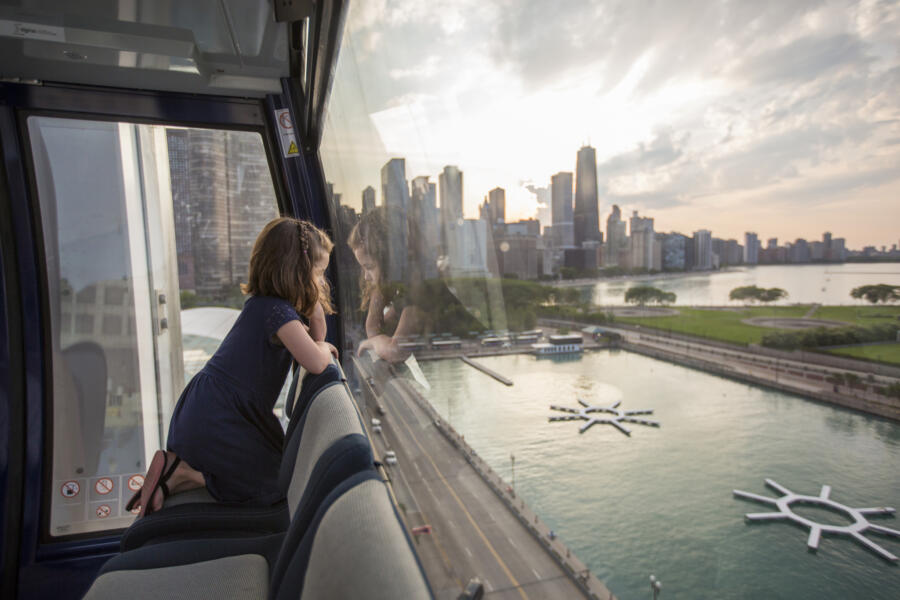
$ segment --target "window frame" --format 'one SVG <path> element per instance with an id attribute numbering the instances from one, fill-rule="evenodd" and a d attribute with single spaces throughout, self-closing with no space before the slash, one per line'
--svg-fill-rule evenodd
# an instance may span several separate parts
<path id="1" fill-rule="evenodd" d="M 36 503 L 38 556 L 46 554 L 51 545 L 65 555 L 85 541 L 95 541 L 104 546 L 115 545 L 124 528 L 112 528 L 95 532 L 77 533 L 55 536 L 50 534 L 50 515 L 52 499 L 53 405 L 54 401 L 52 347 L 52 325 L 49 321 L 50 304 L 45 235 L 27 121 L 31 117 L 50 117 L 80 121 L 122 122 L 151 125 L 252 132 L 261 136 L 276 199 L 278 214 L 293 214 L 295 207 L 288 193 L 283 171 L 276 160 L 281 151 L 271 116 L 263 99 L 237 99 L 230 97 L 200 97 L 176 93 L 118 90 L 64 86 L 22 86 L 14 85 L 9 95 L 15 116 L 27 189 L 27 202 L 32 219 L 31 233 L 37 265 L 40 321 L 39 336 L 42 359 L 41 388 L 41 426 L 40 457 L 26 457 L 32 465 L 36 459 L 40 466 L 40 488 L 36 494 L 40 501 Z M 26 498 L 35 496 L 26 492 Z M 49 550 L 51 556 L 58 553 Z"/>

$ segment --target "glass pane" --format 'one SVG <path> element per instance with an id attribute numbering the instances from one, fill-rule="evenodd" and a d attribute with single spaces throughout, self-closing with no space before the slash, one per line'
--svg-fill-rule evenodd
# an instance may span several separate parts
<path id="1" fill-rule="evenodd" d="M 565 546 L 618 598 L 643 597 L 653 572 L 677 598 L 890 596 L 883 583 L 900 584 L 900 577 L 873 548 L 839 536 L 823 536 L 816 555 L 803 550 L 809 532 L 782 525 L 748 527 L 743 515 L 775 509 L 732 497 L 734 488 L 777 498 L 781 488 L 812 496 L 858 506 L 895 506 L 899 501 L 900 301 L 898 92 L 897 7 L 854 0 L 843 4 L 569 2 L 562 10 L 489 0 L 474 6 L 457 2 L 384 11 L 356 2 L 349 8 L 321 154 L 337 217 L 337 245 L 348 364 L 360 371 L 355 382 L 400 460 L 393 481 L 413 523 L 420 499 L 434 532 L 419 539 L 425 569 L 439 595 L 457 595 L 456 581 L 483 573 L 476 558 L 452 550 L 466 544 L 451 503 L 441 504 L 434 468 L 454 464 L 452 455 L 429 461 L 436 426 L 474 459 L 459 467 L 502 477 L 506 506 L 528 507 Z M 504 560 L 489 588 L 542 593 L 541 567 L 530 573 L 516 545 L 487 534 L 498 551 L 483 562 L 485 569 Z M 822 501 L 797 510 L 820 524 L 835 522 Z M 897 541 L 874 530 L 863 536 L 897 556 Z M 510 381 L 510 386 L 461 360 L 460 354 Z M 453 577 L 439 559 L 447 548 Z"/>
<path id="2" fill-rule="evenodd" d="M 202 367 L 227 332 L 243 303 L 238 284 L 245 280 L 255 234 L 278 212 L 261 136 L 252 133 L 30 117 L 29 122 L 47 254 L 54 392 L 51 536 L 84 533 L 126 526 L 134 518 L 121 508 L 139 484 L 147 456 L 164 445 L 168 422 L 176 401 L 187 380 Z"/>
<path id="3" fill-rule="evenodd" d="M 53 454 L 50 533 L 57 536 L 125 526 L 133 519 L 124 509 L 134 477 L 144 472 L 145 447 L 160 445 L 155 409 L 148 415 L 146 403 L 155 408 L 157 401 L 148 270 L 141 198 L 136 195 L 134 135 L 124 134 L 119 124 L 38 117 L 30 117 L 29 126 L 42 215 L 49 289 L 54 401 L 53 422 Z"/>

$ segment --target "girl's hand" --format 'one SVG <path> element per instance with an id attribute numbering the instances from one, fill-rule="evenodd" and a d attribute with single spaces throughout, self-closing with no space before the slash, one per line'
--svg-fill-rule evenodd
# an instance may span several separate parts
<path id="1" fill-rule="evenodd" d="M 339 352 L 335 346 L 327 342 L 323 341 L 316 342 L 319 347 L 324 349 L 329 352 L 335 359 L 339 359 Z"/>

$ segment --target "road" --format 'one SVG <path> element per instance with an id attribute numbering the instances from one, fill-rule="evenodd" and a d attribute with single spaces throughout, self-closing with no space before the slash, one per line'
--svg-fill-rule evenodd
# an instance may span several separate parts
<path id="1" fill-rule="evenodd" d="M 376 451 L 395 450 L 399 465 L 386 467 L 404 517 L 410 528 L 422 525 L 431 525 L 432 533 L 413 536 L 417 551 L 437 597 L 441 599 L 455 599 L 471 577 L 479 577 L 484 584 L 486 599 L 546 599 L 583 598 L 587 597 L 570 577 L 465 459 L 459 449 L 452 445 L 404 385 L 388 382 L 380 399 L 385 412 L 381 418 L 383 433 L 375 439 Z M 610 598 L 604 588 L 601 598 Z"/>

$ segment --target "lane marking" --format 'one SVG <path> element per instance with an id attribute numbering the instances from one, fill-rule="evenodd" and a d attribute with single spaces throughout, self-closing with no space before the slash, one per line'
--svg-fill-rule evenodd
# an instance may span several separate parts
<path id="1" fill-rule="evenodd" d="M 517 548 L 517 545 L 513 542 L 509 536 L 506 536 L 506 538 L 512 547 Z"/>
<path id="2" fill-rule="evenodd" d="M 541 577 L 539 573 L 533 568 L 532 567 L 532 571 L 537 579 L 541 581 Z"/>
<path id="3" fill-rule="evenodd" d="M 472 552 L 467 548 L 469 547 L 464 547 L 464 549 L 469 556 L 469 557 L 473 557 L 473 556 Z"/>
<path id="4" fill-rule="evenodd" d="M 528 596 L 522 588 L 521 585 L 504 562 L 454 490 L 438 468 L 434 460 L 431 456 L 418 440 L 405 418 L 401 417 L 398 421 L 416 445 L 431 464 L 434 470 L 451 495 L 457 503 L 471 524 L 485 544 L 513 585 L 517 590 L 523 599 L 528 600 Z"/>

